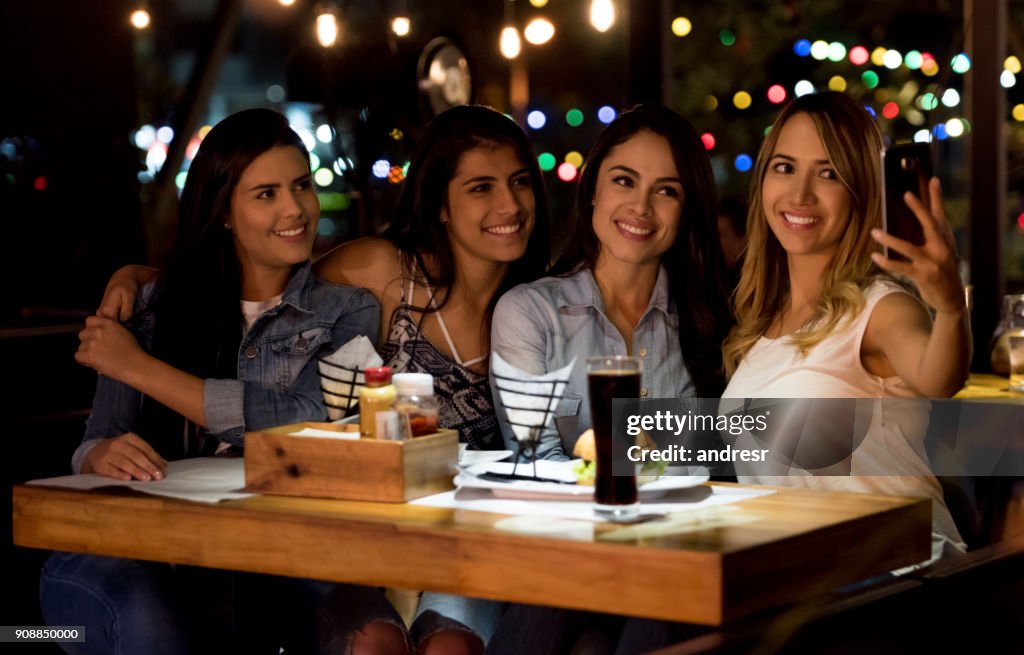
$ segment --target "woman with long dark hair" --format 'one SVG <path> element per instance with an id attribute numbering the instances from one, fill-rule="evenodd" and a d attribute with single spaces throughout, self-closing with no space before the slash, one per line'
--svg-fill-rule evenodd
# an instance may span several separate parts
<path id="1" fill-rule="evenodd" d="M 127 327 L 102 315 L 88 318 L 75 359 L 101 373 L 85 436 L 72 461 L 76 472 L 100 474 L 120 479 L 155 480 L 165 477 L 168 459 L 210 454 L 241 445 L 245 431 L 300 421 L 326 419 L 316 359 L 359 335 L 376 334 L 379 315 L 377 302 L 363 290 L 326 283 L 312 275 L 310 258 L 320 207 L 313 189 L 307 150 L 282 115 L 268 110 L 246 110 L 224 119 L 206 135 L 191 166 L 181 199 L 175 244 L 164 274 L 141 290 L 136 314 Z M 86 626 L 88 638 L 81 652 L 194 653 L 201 649 L 195 630 L 198 598 L 180 593 L 181 571 L 169 565 L 57 552 L 46 562 L 41 581 L 42 608 L 49 624 Z M 340 594 L 346 606 L 365 599 L 364 589 L 304 581 L 278 582 L 264 601 L 281 607 L 280 622 L 289 624 L 287 642 L 313 653 L 344 636 L 314 617 Z"/>
<path id="2" fill-rule="evenodd" d="M 560 439 L 553 425 L 544 430 L 538 450 L 541 457 L 563 458 L 583 430 L 591 426 L 586 395 L 586 356 L 605 354 L 634 355 L 645 361 L 642 395 L 653 398 L 688 396 L 717 397 L 724 386 L 720 345 L 731 324 L 724 258 L 717 232 L 714 180 L 705 148 L 693 127 L 677 113 L 660 105 L 640 105 L 624 112 L 604 130 L 589 154 L 577 188 L 575 222 L 568 244 L 549 277 L 513 289 L 498 302 L 492 329 L 493 351 L 514 366 L 534 374 L 556 370 L 577 359 L 557 415 L 574 418 L 574 428 Z M 512 446 L 512 433 L 506 429 L 506 438 Z"/>

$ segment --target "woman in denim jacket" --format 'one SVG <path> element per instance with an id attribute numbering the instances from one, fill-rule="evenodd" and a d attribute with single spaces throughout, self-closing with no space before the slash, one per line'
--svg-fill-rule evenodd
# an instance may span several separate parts
<path id="1" fill-rule="evenodd" d="M 380 307 L 365 290 L 329 284 L 312 276 L 309 263 L 319 212 L 305 147 L 283 116 L 268 110 L 247 110 L 223 120 L 206 136 L 191 166 L 181 200 L 177 237 L 165 275 L 140 294 L 139 310 L 128 328 L 105 316 L 88 318 L 75 359 L 101 373 L 84 441 L 74 455 L 74 470 L 122 479 L 154 480 L 164 478 L 167 459 L 208 454 L 241 445 L 244 431 L 326 417 L 315 357 L 338 348 L 355 336 L 376 334 Z M 165 565 L 86 555 L 56 553 L 46 562 L 41 581 L 42 608 L 49 624 L 85 625 L 89 640 L 71 652 L 193 653 L 200 649 L 193 632 L 196 599 L 180 593 L 181 571 Z M 260 601 L 282 607 L 281 622 L 288 623 L 293 646 L 304 652 L 336 652 L 358 618 L 334 609 L 356 607 L 386 622 L 399 620 L 374 590 L 323 583 L 262 578 Z"/>

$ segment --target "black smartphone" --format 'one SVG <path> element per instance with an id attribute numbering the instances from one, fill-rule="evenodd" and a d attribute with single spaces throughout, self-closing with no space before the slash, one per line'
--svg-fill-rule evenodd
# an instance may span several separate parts
<path id="1" fill-rule="evenodd" d="M 922 226 L 919 220 L 904 200 L 904 195 L 908 190 L 918 197 L 926 208 L 930 207 L 928 184 L 933 172 L 931 144 L 923 143 L 909 143 L 890 146 L 882 153 L 883 183 L 883 229 L 891 235 L 920 246 L 924 241 Z M 903 255 L 885 248 L 885 256 L 899 260 L 907 260 Z"/>

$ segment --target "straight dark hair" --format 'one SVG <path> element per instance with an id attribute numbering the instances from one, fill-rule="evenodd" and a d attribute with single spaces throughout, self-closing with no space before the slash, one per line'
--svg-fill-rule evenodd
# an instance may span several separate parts
<path id="1" fill-rule="evenodd" d="M 553 274 L 565 276 L 586 268 L 593 269 L 601 247 L 593 227 L 593 204 L 599 169 L 611 150 L 644 130 L 665 138 L 668 144 L 683 187 L 683 208 L 676 240 L 661 257 L 661 264 L 668 274 L 670 294 L 679 313 L 679 340 L 684 361 L 700 397 L 717 397 L 724 390 L 725 380 L 722 365 L 722 342 L 732 324 L 725 261 L 717 228 L 716 191 L 711 165 L 703 143 L 689 122 L 672 110 L 658 104 L 642 104 L 625 109 L 602 133 L 588 155 L 577 188 L 573 225 L 566 248 L 553 268 Z"/>
<path id="2" fill-rule="evenodd" d="M 226 226 L 231 210 L 232 194 L 243 173 L 256 158 L 274 147 L 296 147 L 308 163 L 308 153 L 301 139 L 291 128 L 283 115 L 267 109 L 249 109 L 229 116 L 212 128 L 203 140 L 190 166 L 180 200 L 174 243 L 151 302 L 138 316 L 138 320 L 152 320 L 154 327 L 150 354 L 173 366 L 201 378 L 237 378 L 238 350 L 242 335 L 241 292 L 241 270 L 232 233 Z M 193 432 L 197 429 L 176 412 L 148 397 L 143 402 L 139 432 L 166 457 L 180 457 L 186 430 Z"/>
<path id="3" fill-rule="evenodd" d="M 415 147 L 401 192 L 395 217 L 383 234 L 408 258 L 414 261 L 424 278 L 435 289 L 445 291 L 451 288 L 456 276 L 455 262 L 447 230 L 440 220 L 442 208 L 446 205 L 448 184 L 455 175 L 462 155 L 476 147 L 510 146 L 529 171 L 535 202 L 534 222 L 524 256 L 510 263 L 505 278 L 489 304 L 488 317 L 501 294 L 514 286 L 540 278 L 548 268 L 550 255 L 549 212 L 540 169 L 529 140 L 523 131 L 513 120 L 491 108 L 478 105 L 452 107 L 435 117 L 424 131 Z M 436 306 L 413 307 L 417 311 L 427 313 L 441 308 L 447 300 L 447 292 Z M 430 255 L 436 264 L 435 271 L 425 265 L 423 253 Z"/>

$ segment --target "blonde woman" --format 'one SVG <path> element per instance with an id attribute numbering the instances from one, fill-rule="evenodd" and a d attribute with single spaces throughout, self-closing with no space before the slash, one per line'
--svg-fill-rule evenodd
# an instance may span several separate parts
<path id="1" fill-rule="evenodd" d="M 918 247 L 881 231 L 882 202 L 880 160 L 884 142 L 866 109 L 846 95 L 830 92 L 799 97 L 780 113 L 763 145 L 755 171 L 748 220 L 748 247 L 733 305 L 738 322 L 724 344 L 724 361 L 730 379 L 725 398 L 894 398 L 951 397 L 967 377 L 971 349 L 969 324 L 957 269 L 954 239 L 943 212 L 938 180 L 929 182 L 930 211 L 911 193 L 903 198 L 921 222 L 926 241 Z M 803 443 L 786 447 L 789 467 L 781 477 L 767 476 L 764 469 L 738 476 L 744 481 L 841 490 L 926 496 L 933 500 L 933 556 L 964 548 L 929 465 L 922 441 L 927 422 L 926 403 L 877 402 L 863 423 L 862 434 L 848 446 L 844 457 L 820 457 L 821 431 L 805 430 Z M 894 281 L 893 274 L 916 284 L 919 297 Z M 907 257 L 905 262 L 882 256 L 879 244 Z"/>

